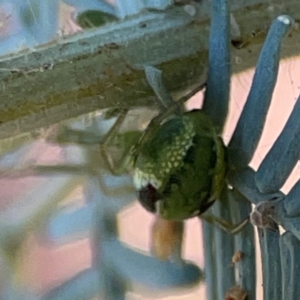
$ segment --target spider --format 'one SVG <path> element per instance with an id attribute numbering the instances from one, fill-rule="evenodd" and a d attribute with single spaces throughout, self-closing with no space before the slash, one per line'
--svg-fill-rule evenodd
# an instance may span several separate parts
<path id="1" fill-rule="evenodd" d="M 227 117 L 230 82 L 229 15 L 227 1 L 213 1 L 212 21 L 209 46 L 209 67 L 203 108 L 187 112 L 183 112 L 178 104 L 174 104 L 173 100 L 164 87 L 155 69 L 147 67 L 146 74 L 148 81 L 165 108 L 165 112 L 161 113 L 147 129 L 131 154 L 131 164 L 133 168 L 133 179 L 137 192 L 139 201 L 145 209 L 170 222 L 162 223 L 172 227 L 177 222 L 197 216 L 203 217 L 207 220 L 212 221 L 233 232 L 239 231 L 247 222 L 248 217 L 234 226 L 220 218 L 204 214 L 217 199 L 222 200 L 237 191 L 254 203 L 264 200 L 275 200 L 282 202 L 283 196 L 279 191 L 280 185 L 275 187 L 266 185 L 266 168 L 264 162 L 256 175 L 248 166 L 259 141 L 276 81 L 279 62 L 280 45 L 283 37 L 290 31 L 293 25 L 293 21 L 289 16 L 281 15 L 273 23 L 259 58 L 251 90 L 233 136 L 227 147 L 223 143 L 221 135 Z M 276 228 L 274 221 L 270 216 L 270 205 L 264 205 L 265 209 L 263 213 L 256 209 L 251 215 L 250 219 L 253 224 L 261 227 Z M 252 185 L 250 191 L 245 189 L 245 182 L 250 180 L 255 181 Z M 154 233 L 163 245 L 166 236 Z M 245 180 L 243 184 L 238 181 L 242 176 Z M 281 178 L 282 184 L 285 179 Z M 229 191 L 225 191 L 229 186 Z"/>
<path id="2" fill-rule="evenodd" d="M 234 233 L 239 231 L 248 221 L 248 217 L 233 225 L 222 217 L 209 215 L 205 212 L 219 199 L 221 203 L 237 194 L 245 197 L 254 204 L 262 202 L 251 215 L 250 219 L 253 224 L 264 228 L 277 229 L 276 219 L 279 224 L 284 223 L 277 218 L 280 214 L 273 207 L 282 207 L 283 194 L 279 190 L 295 163 L 295 159 L 283 167 L 285 173 L 273 180 L 272 176 L 276 170 L 269 171 L 269 167 L 273 160 L 272 152 L 277 151 L 274 146 L 256 174 L 248 165 L 254 153 L 261 135 L 270 103 L 277 76 L 280 54 L 280 48 L 283 37 L 288 34 L 293 26 L 293 21 L 289 16 L 281 15 L 273 23 L 260 55 L 250 93 L 231 140 L 226 147 L 221 136 L 227 116 L 230 84 L 230 54 L 229 11 L 227 1 L 215 0 L 212 4 L 212 20 L 209 45 L 209 65 L 203 109 L 184 112 L 181 105 L 191 96 L 190 94 L 176 103 L 163 85 L 160 71 L 152 67 L 145 67 L 147 80 L 164 107 L 163 111 L 151 121 L 145 132 L 134 139 L 134 145 L 131 149 L 127 163 L 133 174 L 133 182 L 137 192 L 138 200 L 145 209 L 155 214 L 157 219 L 153 227 L 153 250 L 159 257 L 164 259 L 173 255 L 181 256 L 180 247 L 182 239 L 184 220 L 198 216 L 208 221 L 216 223 L 223 228 Z M 103 147 L 112 142 L 126 116 L 127 110 L 124 110 L 101 143 Z"/>
<path id="3" fill-rule="evenodd" d="M 287 15 L 279 15 L 272 25 L 259 57 L 250 93 L 230 142 L 226 147 L 221 137 L 228 111 L 230 80 L 230 54 L 229 11 L 227 1 L 215 0 L 212 4 L 212 20 L 209 45 L 209 65 L 203 109 L 183 112 L 179 104 L 174 104 L 173 100 L 164 87 L 156 69 L 146 67 L 146 75 L 149 83 L 163 104 L 165 111 L 151 121 L 147 129 L 132 150 L 130 160 L 133 171 L 133 181 L 136 188 L 139 202 L 147 210 L 155 214 L 157 218 L 153 228 L 153 236 L 154 252 L 161 258 L 167 258 L 174 254 L 179 255 L 183 229 L 183 220 L 197 216 L 216 223 L 234 232 L 239 230 L 246 224 L 248 217 L 233 227 L 221 217 L 206 215 L 206 211 L 219 199 L 221 203 L 237 196 L 237 198 L 244 197 L 254 204 L 259 204 L 251 214 L 250 219 L 253 225 L 269 230 L 278 231 L 278 223 L 299 238 L 300 234 L 297 221 L 287 217 L 299 215 L 299 205 L 295 199 L 299 184 L 295 187 L 287 197 L 279 191 L 298 160 L 299 145 L 293 138 L 299 133 L 297 117 L 299 108 L 298 101 L 286 127 L 256 172 L 248 166 L 258 144 L 264 125 L 277 77 L 282 39 L 289 33 L 295 22 Z M 265 290 L 272 289 L 271 285 L 265 283 Z M 272 250 L 270 242 L 264 249 Z M 214 252 L 218 245 L 212 245 L 211 251 Z M 209 299 L 215 299 L 213 292 Z M 210 290 L 214 290 L 209 282 Z M 264 231 L 267 239 L 269 234 Z"/>
<path id="4" fill-rule="evenodd" d="M 188 96 L 175 103 L 164 87 L 156 69 L 152 67 L 146 67 L 146 75 L 148 81 L 163 104 L 163 112 L 152 120 L 144 133 L 134 136 L 134 146 L 130 149 L 129 164 L 133 170 L 133 182 L 136 188 L 139 201 L 143 207 L 157 216 L 153 234 L 155 250 L 160 257 L 166 258 L 173 254 L 181 244 L 183 220 L 199 216 L 228 228 L 228 223 L 221 218 L 208 216 L 204 214 L 218 199 L 221 203 L 227 200 L 228 195 L 233 196 L 238 192 L 254 204 L 261 203 L 251 215 L 251 220 L 256 225 L 275 229 L 279 223 L 299 238 L 300 234 L 295 225 L 294 221 L 290 221 L 286 216 L 294 216 L 300 213 L 299 204 L 295 201 L 298 185 L 286 198 L 278 191 L 291 171 L 298 159 L 297 152 L 289 149 L 299 149 L 299 145 L 292 139 L 297 133 L 298 102 L 285 128 L 256 173 L 248 165 L 257 146 L 266 118 L 277 76 L 280 54 L 281 41 L 293 26 L 293 21 L 289 16 L 281 15 L 273 23 L 260 55 L 250 93 L 231 140 L 226 147 L 221 137 L 228 111 L 230 80 L 230 39 L 229 8 L 226 0 L 212 0 L 212 20 L 209 45 L 209 65 L 203 109 L 184 112 L 181 106 Z M 100 144 L 105 146 L 114 140 L 113 134 L 117 132 L 126 116 L 125 110 Z M 168 234 L 175 237 L 165 244 L 164 240 Z M 230 228 L 240 229 L 245 223 L 243 219 L 239 226 Z M 277 167 L 272 166 L 276 160 Z M 285 157 L 286 152 L 289 156 Z"/>

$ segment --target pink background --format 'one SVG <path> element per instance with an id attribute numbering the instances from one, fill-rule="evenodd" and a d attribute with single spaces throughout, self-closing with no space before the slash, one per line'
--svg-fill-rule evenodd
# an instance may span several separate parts
<path id="1" fill-rule="evenodd" d="M 35 292 L 43 293 L 67 279 L 71 277 L 79 271 L 89 267 L 91 263 L 91 253 L 89 240 L 86 239 L 60 247 L 52 247 L 43 243 L 36 233 L 27 238 L 22 251 L 22 264 L 21 271 L 24 285 Z M 300 84 L 300 59 L 294 58 L 281 62 L 279 78 L 275 91 L 273 99 L 261 141 L 251 164 L 255 169 L 270 148 L 283 127 L 299 94 Z M 153 220 L 152 216 L 143 210 L 138 204 L 134 204 L 120 214 L 120 238 L 127 243 L 142 250 L 149 251 L 149 229 Z M 224 137 L 225 141 L 229 139 L 242 109 L 250 87 L 253 74 L 252 70 L 233 76 L 232 83 L 230 113 Z M 195 262 L 203 267 L 202 243 L 200 227 L 198 219 L 193 219 L 187 222 L 184 249 L 184 257 Z M 39 184 L 40 180 L 29 178 L 14 180 L 0 180 L 1 188 L 0 203 L 2 210 L 13 204 L 14 200 L 21 196 L 28 189 Z M 205 285 L 201 284 L 198 288 L 181 292 L 176 291 L 176 295 L 153 295 L 153 291 L 146 291 L 138 289 L 136 293 L 128 293 L 128 299 L 166 299 L 170 300 L 181 299 L 188 300 L 204 299 Z M 43 145 L 35 151 L 43 153 L 43 157 L 50 160 L 59 158 L 60 148 L 45 149 Z M 298 164 L 282 190 L 287 193 L 293 184 L 298 180 L 300 172 Z M 199 102 L 199 96 L 197 97 L 188 105 L 197 106 Z M 258 279 L 258 287 L 262 286 L 260 273 Z M 81 195 L 79 187 L 77 191 L 77 197 Z M 73 26 L 66 22 L 67 26 Z M 231 61 L 237 61 L 233 57 Z M 262 293 L 259 287 L 258 293 Z"/>

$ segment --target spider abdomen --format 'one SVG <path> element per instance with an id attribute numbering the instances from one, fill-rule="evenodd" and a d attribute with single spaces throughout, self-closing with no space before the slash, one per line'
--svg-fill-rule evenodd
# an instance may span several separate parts
<path id="1" fill-rule="evenodd" d="M 217 136 L 209 118 L 203 114 L 200 110 L 194 110 L 181 116 L 177 116 L 167 121 L 161 125 L 153 137 L 148 141 L 143 146 L 136 162 L 134 176 L 134 182 L 138 192 L 138 197 L 141 204 L 148 210 L 152 212 L 157 212 L 162 218 L 177 220 L 182 220 L 203 213 L 214 201 L 217 197 L 224 184 L 225 172 L 225 150 L 222 140 Z"/>

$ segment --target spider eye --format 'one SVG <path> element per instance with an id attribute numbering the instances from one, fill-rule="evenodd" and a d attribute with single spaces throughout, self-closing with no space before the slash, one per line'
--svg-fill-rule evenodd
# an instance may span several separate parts
<path id="1" fill-rule="evenodd" d="M 151 212 L 155 212 L 156 211 L 156 207 L 155 204 L 159 199 L 159 195 L 156 189 L 150 184 L 149 184 L 146 186 L 141 188 L 137 193 L 138 199 L 142 206 L 147 210 Z"/>

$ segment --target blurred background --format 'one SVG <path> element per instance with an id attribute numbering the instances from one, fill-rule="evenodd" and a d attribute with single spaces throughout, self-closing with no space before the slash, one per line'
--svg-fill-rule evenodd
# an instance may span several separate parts
<path id="1" fill-rule="evenodd" d="M 0 207 L 1 211 L 0 228 L 1 261 L 0 274 L 1 278 L 0 291 L 3 299 L 90 299 L 182 299 L 186 300 L 205 299 L 205 285 L 202 271 L 204 267 L 203 245 L 201 222 L 196 218 L 186 222 L 183 245 L 184 266 L 170 261 L 161 262 L 151 256 L 151 228 L 155 217 L 148 213 L 137 203 L 129 175 L 113 176 L 99 150 L 99 141 L 114 123 L 117 118 L 108 116 L 107 111 L 96 111 L 77 118 L 49 126 L 38 139 L 27 140 L 9 151 L 1 150 L 0 165 Z M 131 1 L 106 2 L 96 1 L 32 1 L 0 1 L 0 55 L 4 56 L 28 48 L 34 51 L 37 46 L 83 31 L 117 21 L 146 8 L 156 8 L 160 1 L 145 1 L 138 5 L 126 5 Z M 300 68 L 299 57 L 282 60 L 278 81 L 263 136 L 251 165 L 256 169 L 281 131 L 298 97 L 300 88 Z M 231 104 L 224 139 L 228 143 L 249 91 L 254 71 L 250 69 L 232 76 Z M 144 130 L 153 112 L 146 109 L 136 109 L 130 112 L 120 132 Z M 282 190 L 287 193 L 299 178 L 300 170 L 298 164 Z M 203 95 L 199 93 L 188 102 L 187 108 L 200 107 Z M 112 160 L 116 161 L 123 157 L 116 145 L 107 152 L 112 153 Z M 257 272 L 258 299 L 261 299 L 261 274 Z M 85 132 L 84 138 L 78 136 L 78 132 Z M 38 171 L 31 167 L 43 165 Z M 237 61 L 239 57 L 234 55 L 233 60 Z M 234 268 L 229 261 L 228 268 Z"/>

